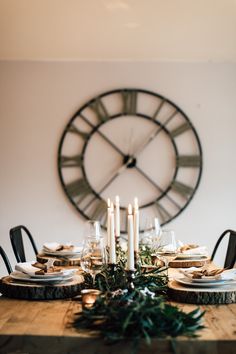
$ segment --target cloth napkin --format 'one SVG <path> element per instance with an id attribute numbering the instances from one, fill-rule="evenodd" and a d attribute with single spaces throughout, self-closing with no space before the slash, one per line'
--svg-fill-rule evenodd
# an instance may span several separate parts
<path id="1" fill-rule="evenodd" d="M 236 269 L 234 268 L 232 269 L 226 270 L 222 273 L 221 274 L 221 279 L 227 280 L 231 280 L 231 279 L 235 281 L 236 281 Z"/>
<path id="2" fill-rule="evenodd" d="M 214 275 L 209 275 L 210 279 L 214 279 L 233 280 L 236 281 L 236 270 L 235 268 L 233 269 L 225 270 L 224 269 L 222 273 Z M 194 267 L 190 267 L 192 268 L 184 269 L 179 269 L 179 273 L 183 274 L 187 277 L 191 279 L 192 279 L 193 272 L 201 272 L 201 269 Z M 211 272 L 210 270 L 209 272 Z M 204 275 L 203 277 L 205 277 Z"/>
<path id="3" fill-rule="evenodd" d="M 37 275 L 44 274 L 44 272 L 40 269 L 36 267 L 32 266 L 31 262 L 22 262 L 24 263 L 19 263 L 15 265 L 15 270 L 16 270 L 29 275 L 31 276 L 33 275 Z"/>

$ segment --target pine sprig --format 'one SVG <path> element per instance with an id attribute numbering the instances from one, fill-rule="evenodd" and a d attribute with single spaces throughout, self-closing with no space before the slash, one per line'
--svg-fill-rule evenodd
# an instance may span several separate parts
<path id="1" fill-rule="evenodd" d="M 162 338 L 168 336 L 174 338 L 180 335 L 195 336 L 195 332 L 203 328 L 201 321 L 204 314 L 197 308 L 193 311 L 189 313 L 185 313 L 181 309 L 166 302 L 167 287 L 168 279 L 163 268 L 152 267 L 152 250 L 146 247 L 139 252 L 139 262 L 136 268 L 134 280 L 134 290 L 130 290 L 127 280 L 126 263 L 126 259 L 124 251 L 119 248 L 118 257 L 118 262 L 116 266 L 104 265 L 101 273 L 97 274 L 94 285 L 92 281 L 92 277 L 88 274 L 84 273 L 84 279 L 83 288 L 95 288 L 101 290 L 102 294 L 91 308 L 83 308 L 81 312 L 77 313 L 73 323 L 76 328 L 83 328 L 99 331 L 107 343 L 113 343 L 125 339 L 131 339 L 136 343 L 143 337 L 148 345 L 154 337 Z"/>
<path id="2" fill-rule="evenodd" d="M 121 260 L 113 269 L 108 265 L 104 265 L 103 269 L 101 273 L 97 274 L 95 280 L 95 285 L 93 282 L 91 275 L 87 273 L 83 273 L 84 281 L 83 288 L 94 288 L 98 289 L 103 292 L 109 292 L 114 291 L 118 289 L 127 289 L 128 285 L 127 280 L 127 274 L 124 265 Z M 163 272 L 163 268 L 156 268 L 149 270 L 138 266 L 135 272 L 134 282 L 135 288 L 139 289 L 143 289 L 145 287 L 157 294 L 166 294 L 168 278 Z"/>
<path id="3" fill-rule="evenodd" d="M 109 343 L 113 343 L 123 339 L 131 339 L 136 341 L 141 338 L 144 338 L 147 344 L 150 344 L 151 338 L 156 337 L 161 338 L 167 336 L 175 337 L 181 335 L 194 336 L 196 331 L 203 328 L 201 321 L 203 313 L 197 309 L 188 314 L 180 310 L 177 306 L 173 306 L 165 302 L 162 296 L 157 296 L 147 289 L 141 290 L 136 289 L 130 293 L 126 290 L 119 290 L 114 293 L 106 293 L 105 296 L 98 299 L 92 308 L 86 308 L 77 314 L 74 324 L 76 328 L 85 328 L 99 331 L 105 340 Z"/>

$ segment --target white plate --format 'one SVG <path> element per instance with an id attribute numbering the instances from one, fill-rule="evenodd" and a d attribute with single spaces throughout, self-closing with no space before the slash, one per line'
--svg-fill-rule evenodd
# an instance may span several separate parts
<path id="1" fill-rule="evenodd" d="M 31 278 L 40 279 L 49 279 L 57 277 L 63 277 L 75 274 L 76 270 L 72 269 L 65 269 L 67 270 L 62 270 L 59 272 L 47 273 L 43 275 L 33 275 L 25 274 Z"/>
<path id="2" fill-rule="evenodd" d="M 74 250 L 72 251 L 64 251 L 66 250 L 58 251 L 51 251 L 45 250 L 43 247 L 42 253 L 46 254 L 44 255 L 59 256 L 74 257 L 79 255 L 82 251 L 82 247 L 74 247 Z"/>
<path id="3" fill-rule="evenodd" d="M 63 271 L 59 271 L 59 272 L 48 273 L 42 274 L 34 274 L 34 275 L 32 274 L 30 275 L 26 273 L 22 272 L 24 274 L 30 277 L 30 278 L 41 279 L 49 279 L 57 277 L 60 277 L 64 275 Z"/>
<path id="4" fill-rule="evenodd" d="M 31 282 L 50 282 L 48 283 L 55 282 L 66 281 L 72 279 L 74 274 L 72 273 L 71 275 L 71 273 L 64 276 L 58 276 L 47 278 L 33 278 L 26 274 L 16 271 L 14 273 L 13 271 L 10 275 L 11 278 L 17 280 Z"/>
<path id="5" fill-rule="evenodd" d="M 177 255 L 175 259 L 177 260 L 178 259 L 203 259 L 208 257 L 208 254 L 186 254 L 181 253 L 177 254 Z"/>
<path id="6" fill-rule="evenodd" d="M 230 285 L 235 284 L 236 286 L 236 281 L 222 280 L 224 279 L 213 282 L 197 283 L 192 281 L 192 280 L 185 277 L 181 278 L 175 278 L 174 280 L 181 284 L 193 287 L 216 287 L 226 285 Z"/>
<path id="7" fill-rule="evenodd" d="M 197 283 L 211 283 L 220 282 L 231 281 L 234 279 L 222 279 L 219 275 L 218 279 L 217 277 L 210 277 L 198 278 L 194 278 L 193 277 L 192 282 Z"/>

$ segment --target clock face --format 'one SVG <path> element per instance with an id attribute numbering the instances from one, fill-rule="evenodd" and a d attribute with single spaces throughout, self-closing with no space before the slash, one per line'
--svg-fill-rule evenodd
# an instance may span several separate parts
<path id="1" fill-rule="evenodd" d="M 126 217 L 126 205 L 133 202 L 134 197 L 138 197 L 142 214 L 141 225 L 146 216 L 158 217 L 162 226 L 176 217 L 184 210 L 191 200 L 199 184 L 202 170 L 202 151 L 199 139 L 195 129 L 185 113 L 175 104 L 168 99 L 156 93 L 140 89 L 119 89 L 103 93 L 87 102 L 75 113 L 66 126 L 60 141 L 58 153 L 58 168 L 60 180 L 67 196 L 78 212 L 88 219 L 98 219 L 103 227 L 106 227 L 106 201 L 108 197 L 114 199 L 116 195 L 120 195 L 121 209 L 121 232 L 125 234 L 127 230 Z"/>

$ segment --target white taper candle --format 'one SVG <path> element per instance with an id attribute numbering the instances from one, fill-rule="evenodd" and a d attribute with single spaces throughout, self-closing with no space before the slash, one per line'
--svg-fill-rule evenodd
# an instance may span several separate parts
<path id="1" fill-rule="evenodd" d="M 134 200 L 134 251 L 138 252 L 139 250 L 139 209 L 138 204 L 138 200 L 137 196 Z"/>
<path id="2" fill-rule="evenodd" d="M 116 196 L 115 201 L 115 233 L 116 237 L 120 237 L 120 203 L 119 196 Z"/>
<path id="3" fill-rule="evenodd" d="M 110 246 L 110 238 L 111 236 L 110 237 L 111 230 L 110 232 L 111 228 L 111 224 L 110 226 L 111 222 L 110 223 L 111 219 L 110 217 L 111 211 L 111 203 L 110 198 L 108 198 L 107 203 L 107 244 L 109 248 Z"/>
<path id="4" fill-rule="evenodd" d="M 111 204 L 110 221 L 110 241 L 109 256 L 109 260 L 111 264 L 116 264 L 116 250 L 115 233 L 114 216 L 114 207 L 112 202 Z"/>
<path id="5" fill-rule="evenodd" d="M 130 270 L 134 270 L 134 236 L 133 221 L 132 208 L 131 204 L 129 204 L 128 209 L 128 250 L 127 265 L 127 269 Z"/>

